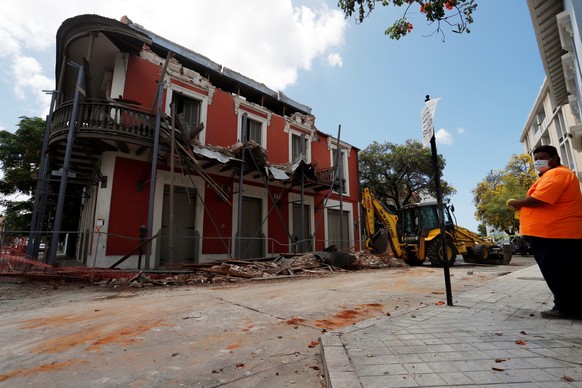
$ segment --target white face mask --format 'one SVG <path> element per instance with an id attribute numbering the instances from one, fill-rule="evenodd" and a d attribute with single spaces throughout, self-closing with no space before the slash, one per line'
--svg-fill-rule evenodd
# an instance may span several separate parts
<path id="1" fill-rule="evenodd" d="M 547 160 L 535 160 L 534 163 L 534 168 L 541 173 L 545 172 L 545 171 L 549 170 L 549 164 L 548 166 L 549 161 Z"/>

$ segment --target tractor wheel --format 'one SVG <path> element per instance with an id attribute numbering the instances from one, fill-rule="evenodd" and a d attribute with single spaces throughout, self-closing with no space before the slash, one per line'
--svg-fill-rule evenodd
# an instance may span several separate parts
<path id="1" fill-rule="evenodd" d="M 433 266 L 443 266 L 443 250 L 441 246 L 441 238 L 439 237 L 433 240 L 427 248 L 427 255 L 430 261 Z M 446 255 L 448 259 L 448 266 L 451 267 L 455 263 L 456 257 L 456 248 L 451 240 L 446 239 Z"/>
<path id="2" fill-rule="evenodd" d="M 489 251 L 487 246 L 483 244 L 476 244 L 473 248 L 474 257 L 477 263 L 486 263 L 489 259 Z"/>

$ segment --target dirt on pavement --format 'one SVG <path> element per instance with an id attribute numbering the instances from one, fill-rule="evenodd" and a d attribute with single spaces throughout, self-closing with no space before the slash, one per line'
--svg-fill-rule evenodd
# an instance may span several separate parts
<path id="1" fill-rule="evenodd" d="M 0 278 L 0 341 L 3 351 L 0 357 L 0 387 L 82 387 L 180 387 L 322 387 L 324 383 L 319 355 L 319 337 L 323 331 L 339 329 L 375 317 L 406 313 L 428 304 L 443 305 L 446 300 L 443 269 L 429 266 L 338 272 L 329 274 L 221 285 L 132 288 L 110 288 L 72 283 L 33 282 L 11 278 Z M 456 295 L 477 287 L 486 281 L 536 263 L 532 257 L 515 257 L 510 265 L 490 266 L 468 265 L 460 260 L 450 269 L 453 301 Z"/>

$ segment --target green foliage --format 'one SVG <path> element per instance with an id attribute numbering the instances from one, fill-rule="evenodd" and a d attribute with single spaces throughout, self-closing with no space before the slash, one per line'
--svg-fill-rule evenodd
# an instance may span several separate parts
<path id="1" fill-rule="evenodd" d="M 513 155 L 503 170 L 495 171 L 491 171 L 477 186 L 473 191 L 474 199 L 473 201 L 477 209 L 475 215 L 477 219 L 490 226 L 496 229 L 502 230 L 511 235 L 517 234 L 519 230 L 519 222 L 514 216 L 514 212 L 506 207 L 505 202 L 511 198 L 523 198 L 529 188 L 537 178 L 530 155 L 525 154 Z"/>
<path id="2" fill-rule="evenodd" d="M 0 167 L 4 175 L 0 180 L 0 193 L 3 197 L 0 204 L 6 208 L 6 229 L 24 231 L 28 230 L 30 226 L 30 219 L 33 203 L 32 195 L 35 188 L 40 162 L 40 156 L 42 149 L 42 143 L 45 125 L 45 121 L 41 119 L 22 116 L 18 124 L 18 128 L 14 133 L 4 130 L 0 132 Z M 21 197 L 27 197 L 23 200 L 8 199 L 5 197 Z"/>
<path id="3" fill-rule="evenodd" d="M 429 24 L 436 23 L 436 27 L 432 34 L 442 34 L 444 38 L 444 33 L 441 27 L 441 23 L 448 25 L 454 33 L 470 33 L 468 25 L 473 23 L 473 13 L 477 6 L 474 0 L 338 0 L 338 7 L 343 10 L 345 18 L 354 17 L 357 23 L 362 23 L 367 16 L 373 11 L 378 3 L 384 6 L 392 5 L 400 7 L 405 7 L 403 16 L 394 22 L 386 29 L 385 34 L 391 38 L 397 40 L 411 32 L 413 29 L 413 24 L 407 20 L 407 15 L 415 13 L 418 5 L 418 11 L 423 14 Z"/>
<path id="4" fill-rule="evenodd" d="M 398 145 L 388 142 L 382 143 L 374 142 L 359 153 L 359 167 L 362 186 L 369 187 L 376 197 L 397 212 L 404 205 L 417 202 L 424 196 L 430 195 L 435 197 L 434 172 L 432 161 L 431 150 L 422 146 L 421 142 L 414 140 L 407 140 L 405 145 Z M 441 192 L 444 200 L 448 198 L 457 191 L 443 180 L 441 180 Z M 445 165 L 445 159 L 439 154 L 439 168 L 443 169 Z"/>

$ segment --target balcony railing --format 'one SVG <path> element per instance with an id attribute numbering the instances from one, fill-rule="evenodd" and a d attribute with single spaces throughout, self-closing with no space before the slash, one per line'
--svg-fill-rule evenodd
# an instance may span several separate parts
<path id="1" fill-rule="evenodd" d="M 125 140 L 132 140 L 140 144 L 148 144 L 152 142 L 155 124 L 155 116 L 148 110 L 136 105 L 110 101 L 96 100 L 92 101 L 88 100 L 79 104 L 78 116 L 76 129 L 78 136 L 93 137 L 114 136 L 117 141 L 121 136 Z M 66 137 L 68 131 L 73 110 L 73 102 L 60 105 L 53 113 L 51 138 Z"/>

